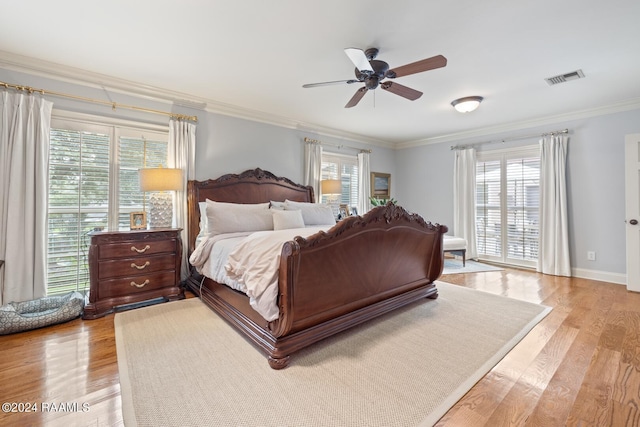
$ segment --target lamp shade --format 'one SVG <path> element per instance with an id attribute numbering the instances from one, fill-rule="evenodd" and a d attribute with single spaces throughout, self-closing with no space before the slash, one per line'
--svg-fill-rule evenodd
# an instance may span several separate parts
<path id="1" fill-rule="evenodd" d="M 329 180 L 321 180 L 321 191 L 323 195 L 330 195 L 341 194 L 342 191 L 341 186 L 341 180 L 336 180 L 331 179 Z"/>
<path id="2" fill-rule="evenodd" d="M 473 111 L 478 108 L 484 97 L 478 96 L 469 96 L 471 97 L 466 97 L 454 100 L 450 103 L 458 112 L 464 113 Z"/>
<path id="3" fill-rule="evenodd" d="M 145 192 L 158 191 L 173 191 L 182 189 L 182 169 L 164 168 L 146 168 L 139 170 L 140 185 L 140 189 Z"/>

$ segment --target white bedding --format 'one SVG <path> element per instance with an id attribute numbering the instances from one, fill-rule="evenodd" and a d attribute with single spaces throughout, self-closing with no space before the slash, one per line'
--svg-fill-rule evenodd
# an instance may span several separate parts
<path id="1" fill-rule="evenodd" d="M 189 260 L 199 273 L 214 280 L 219 283 L 225 284 L 233 289 L 246 293 L 246 288 L 227 276 L 225 268 L 224 268 L 229 254 L 233 249 L 241 240 L 252 233 L 250 232 L 236 232 L 203 237 L 199 241 Z"/>
<path id="2" fill-rule="evenodd" d="M 279 267 L 281 251 L 283 244 L 297 236 L 307 237 L 321 230 L 327 230 L 331 226 L 315 226 L 310 227 L 269 231 L 261 231 L 250 233 L 229 233 L 206 238 L 202 240 L 190 257 L 191 264 L 195 266 L 198 272 L 218 282 L 245 293 L 249 296 L 251 306 L 268 321 L 277 320 L 279 313 L 277 303 Z"/>

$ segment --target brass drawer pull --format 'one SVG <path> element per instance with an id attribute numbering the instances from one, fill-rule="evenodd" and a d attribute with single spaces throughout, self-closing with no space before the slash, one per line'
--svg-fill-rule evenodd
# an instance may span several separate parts
<path id="1" fill-rule="evenodd" d="M 138 265 L 134 263 L 131 263 L 131 267 L 136 269 L 141 270 L 145 268 L 150 265 L 150 262 L 148 261 L 146 261 L 144 265 Z"/>
<path id="2" fill-rule="evenodd" d="M 134 281 L 133 280 L 130 284 L 130 286 L 134 286 L 138 288 L 141 288 L 148 284 L 149 284 L 149 279 L 146 279 L 142 284 L 138 284 Z"/>
<path id="3" fill-rule="evenodd" d="M 142 249 L 138 249 L 134 246 L 131 247 L 131 251 L 134 251 L 138 253 L 143 253 L 147 251 L 150 247 L 151 246 L 147 245 Z"/>

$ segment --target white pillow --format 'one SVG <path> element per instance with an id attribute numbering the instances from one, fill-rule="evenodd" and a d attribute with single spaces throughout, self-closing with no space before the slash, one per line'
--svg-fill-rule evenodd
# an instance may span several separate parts
<path id="1" fill-rule="evenodd" d="M 207 231 L 209 235 L 214 235 L 235 232 L 254 231 L 273 230 L 273 219 L 268 202 L 259 204 L 240 204 L 210 201 L 206 199 Z"/>
<path id="2" fill-rule="evenodd" d="M 206 199 L 207 206 L 217 206 L 229 209 L 248 210 L 260 210 L 269 209 L 269 202 L 252 204 L 234 203 L 213 201 L 209 199 Z"/>
<path id="3" fill-rule="evenodd" d="M 270 201 L 270 208 L 276 210 L 285 210 L 285 202 L 274 201 Z"/>
<path id="4" fill-rule="evenodd" d="M 333 225 L 336 223 L 332 208 L 326 204 L 320 204 L 301 202 L 296 202 L 288 200 L 285 200 L 285 210 L 299 210 L 301 211 L 305 226 L 316 225 Z"/>
<path id="5" fill-rule="evenodd" d="M 278 230 L 298 228 L 304 228 L 305 224 L 300 210 L 278 210 L 277 208 L 272 210 L 274 230 Z"/>
<path id="6" fill-rule="evenodd" d="M 207 234 L 208 226 L 208 222 L 206 212 L 206 202 L 198 202 L 199 207 L 200 211 L 200 230 L 198 236 L 196 237 L 196 241 L 200 238 Z"/>

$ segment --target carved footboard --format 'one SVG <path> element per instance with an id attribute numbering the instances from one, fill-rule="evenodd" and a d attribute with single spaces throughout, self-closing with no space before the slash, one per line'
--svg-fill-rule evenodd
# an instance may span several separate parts
<path id="1" fill-rule="evenodd" d="M 399 206 L 390 204 L 372 210 L 363 217 L 349 217 L 327 232 L 322 232 L 308 238 L 298 238 L 284 245 L 280 268 L 280 318 L 269 324 L 269 329 L 275 340 L 274 348 L 269 350 L 270 363 L 275 369 L 287 366 L 289 354 L 312 343 L 422 298 L 437 298 L 437 289 L 433 283 L 441 274 L 443 265 L 442 236 L 447 230 L 446 226 L 428 224 L 420 216 L 410 214 Z"/>

